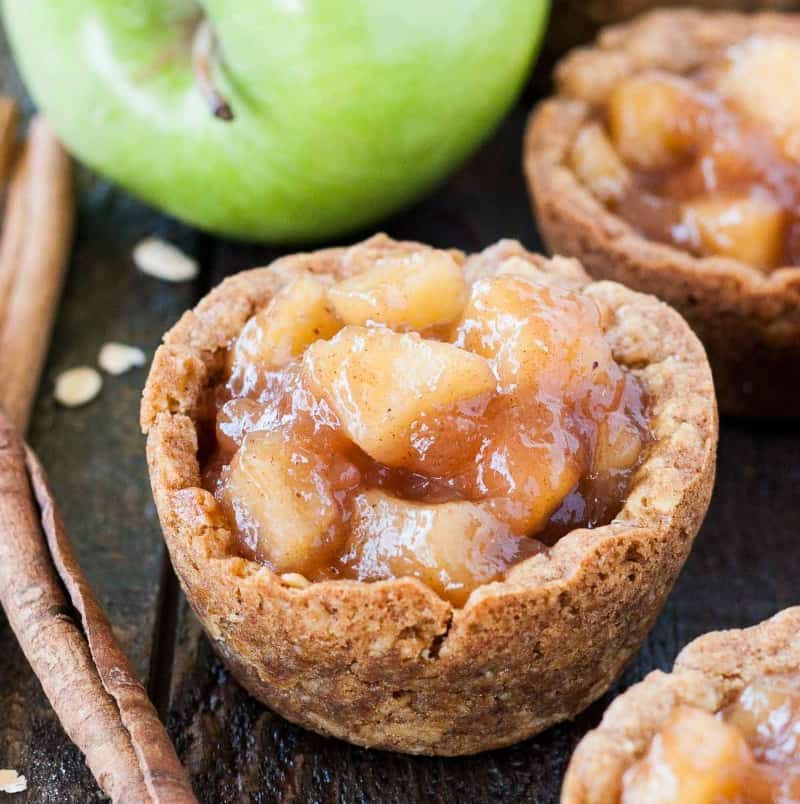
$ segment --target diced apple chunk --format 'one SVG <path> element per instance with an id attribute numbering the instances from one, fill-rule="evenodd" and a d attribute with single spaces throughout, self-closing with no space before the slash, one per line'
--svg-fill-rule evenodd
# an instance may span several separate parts
<path id="1" fill-rule="evenodd" d="M 504 260 L 491 275 L 486 276 L 492 278 L 499 276 L 512 275 L 522 277 L 536 283 L 546 284 L 546 280 L 547 276 L 543 270 L 522 257 L 517 256 L 513 256 Z"/>
<path id="2" fill-rule="evenodd" d="M 786 135 L 782 139 L 783 150 L 786 157 L 791 161 L 800 165 L 800 124 L 787 131 Z"/>
<path id="3" fill-rule="evenodd" d="M 510 399 L 504 401 L 505 408 L 496 419 L 496 426 L 486 438 L 476 459 L 468 465 L 458 479 L 459 487 L 468 499 L 484 499 L 486 508 L 519 535 L 535 536 L 547 523 L 552 514 L 577 484 L 588 468 L 588 457 L 565 417 L 547 405 L 518 406 Z"/>
<path id="4" fill-rule="evenodd" d="M 627 470 L 634 466 L 639 458 L 643 445 L 643 440 L 640 431 L 627 416 L 618 413 L 612 415 L 598 424 L 597 441 L 592 468 L 592 474 L 603 476 L 612 475 L 617 472 Z"/>
<path id="5" fill-rule="evenodd" d="M 421 330 L 448 323 L 459 316 L 466 300 L 466 286 L 462 270 L 448 252 L 430 250 L 381 257 L 366 271 L 339 282 L 330 290 L 330 299 L 340 319 L 346 324 L 363 325 L 369 322 L 381 324 L 394 329 L 410 329 Z"/>
<path id="6" fill-rule="evenodd" d="M 633 66 L 629 54 L 620 50 L 601 50 L 597 48 L 579 48 L 574 50 L 561 62 L 556 71 L 556 82 L 561 93 L 584 101 L 594 106 L 604 103 L 616 84 L 630 73 Z"/>
<path id="7" fill-rule="evenodd" d="M 800 93 L 798 89 L 798 78 L 800 74 L 800 40 L 792 36 L 771 35 L 751 37 L 730 50 L 726 69 L 721 72 L 716 82 L 716 89 L 752 119 L 770 126 L 775 134 L 781 137 L 800 127 Z"/>
<path id="8" fill-rule="evenodd" d="M 609 348 L 600 328 L 600 312 L 594 303 L 582 294 L 537 284 L 517 275 L 500 275 L 493 279 L 480 280 L 473 285 L 472 292 L 456 335 L 455 343 L 492 361 L 501 391 L 510 392 L 520 388 L 541 387 L 558 394 L 577 377 L 587 377 L 598 368 L 602 371 L 613 362 Z"/>
<path id="9" fill-rule="evenodd" d="M 397 334 L 388 329 L 347 326 L 330 340 L 316 342 L 306 351 L 303 361 L 303 380 L 312 392 L 324 398 L 336 414 L 346 435 L 375 460 L 390 466 L 404 467 L 411 453 L 410 438 L 415 420 L 496 391 L 496 381 L 488 363 L 482 358 L 446 343 L 422 339 L 417 333 Z"/>
<path id="10" fill-rule="evenodd" d="M 678 708 L 662 732 L 655 737 L 645 758 L 627 771 L 623 781 L 622 804 L 682 804 L 689 801 L 695 804 L 715 804 L 719 802 L 747 801 L 753 804 L 768 804 L 774 800 L 771 794 L 769 781 L 759 771 L 743 736 L 735 729 L 703 710 L 685 706 Z"/>
<path id="11" fill-rule="evenodd" d="M 341 327 L 328 297 L 328 289 L 309 274 L 302 274 L 279 292 L 266 307 L 247 322 L 237 340 L 234 350 L 234 371 L 239 367 L 246 368 L 249 364 L 268 370 L 282 367 L 300 355 L 308 345 L 319 339 L 327 339 L 336 333 Z"/>
<path id="12" fill-rule="evenodd" d="M 354 500 L 352 535 L 345 549 L 343 561 L 363 580 L 408 576 L 418 577 L 440 595 L 461 606 L 474 588 L 497 578 L 517 557 L 523 542 L 512 535 L 509 529 L 479 505 L 464 501 L 436 504 L 428 504 L 406 501 L 375 490 L 358 494 Z"/>
<path id="13" fill-rule="evenodd" d="M 713 255 L 735 258 L 755 267 L 768 268 L 775 267 L 781 260 L 787 221 L 785 212 L 766 192 L 758 193 L 754 192 L 748 196 L 720 199 L 703 199 L 685 204 L 683 208 L 683 221 L 688 230 L 696 233 L 696 239 L 703 252 Z"/>
<path id="14" fill-rule="evenodd" d="M 222 499 L 256 558 L 266 561 L 277 572 L 307 573 L 329 558 L 338 546 L 338 511 L 332 490 L 324 475 L 321 459 L 299 445 L 290 443 L 281 432 L 258 432 L 248 433 L 231 463 L 229 472 L 223 481 Z"/>
<path id="15" fill-rule="evenodd" d="M 794 672 L 782 673 L 771 673 L 762 677 L 756 677 L 742 692 L 737 700 L 725 709 L 725 720 L 736 727 L 745 737 L 757 756 L 768 751 L 772 761 L 793 764 L 800 755 L 800 744 L 790 736 L 800 732 L 800 678 Z"/>
<path id="16" fill-rule="evenodd" d="M 657 73 L 645 73 L 626 79 L 618 84 L 609 97 L 607 111 L 612 142 L 625 163 L 644 169 L 655 169 L 670 166 L 691 148 L 694 141 L 692 121 L 698 105 L 690 84 L 681 78 Z"/>
<path id="17" fill-rule="evenodd" d="M 570 156 L 571 165 L 580 181 L 589 189 L 591 193 L 604 202 L 619 200 L 624 194 L 631 181 L 630 171 L 623 162 L 599 124 L 593 123 L 582 128 L 574 141 Z"/>

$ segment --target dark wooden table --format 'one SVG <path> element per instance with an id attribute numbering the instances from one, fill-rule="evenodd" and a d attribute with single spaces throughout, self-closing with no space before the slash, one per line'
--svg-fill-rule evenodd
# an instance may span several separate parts
<path id="1" fill-rule="evenodd" d="M 145 369 L 106 380 L 101 396 L 85 408 L 65 411 L 52 400 L 53 377 L 70 366 L 94 363 L 101 344 L 110 339 L 138 345 L 152 354 L 162 333 L 193 303 L 227 274 L 272 260 L 280 251 L 208 238 L 153 212 L 105 182 L 83 173 L 80 179 L 80 221 L 70 271 L 29 438 L 47 468 L 83 566 L 136 669 L 147 682 L 201 801 L 482 802 L 556 802 L 569 755 L 582 734 L 597 723 L 612 696 L 656 668 L 669 668 L 680 647 L 707 630 L 752 624 L 800 600 L 797 553 L 800 476 L 800 430 L 797 426 L 733 421 L 723 422 L 716 492 L 708 518 L 674 593 L 650 637 L 615 689 L 581 716 L 513 748 L 460 760 L 413 758 L 363 750 L 306 732 L 273 714 L 242 691 L 214 655 L 179 592 L 165 555 L 148 483 L 137 413 Z M 477 155 L 428 200 L 383 225 L 391 235 L 475 251 L 503 237 L 516 237 L 531 248 L 540 246 L 519 168 L 525 113 L 536 98 L 532 89 Z M 26 774 L 30 788 L 13 802 L 89 802 L 102 798 L 78 751 L 67 740 L 0 612 L 0 765 Z M 139 274 L 130 255 L 137 240 L 154 233 L 173 241 L 200 260 L 203 275 L 194 284 L 169 285 Z M 3 89 L 25 97 L 4 47 L 0 46 Z"/>

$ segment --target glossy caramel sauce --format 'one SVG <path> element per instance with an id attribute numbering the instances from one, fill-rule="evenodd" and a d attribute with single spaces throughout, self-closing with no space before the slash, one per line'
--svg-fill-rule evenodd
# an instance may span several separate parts
<path id="1" fill-rule="evenodd" d="M 603 198 L 608 207 L 651 240 L 672 244 L 696 256 L 733 257 L 763 270 L 800 264 L 800 93 L 796 76 L 800 75 L 800 42 L 781 36 L 755 36 L 727 50 L 717 61 L 685 77 L 652 71 L 622 80 L 612 92 L 599 120 L 624 165 L 624 177 L 620 166 L 612 169 L 616 186 Z"/>
<path id="2" fill-rule="evenodd" d="M 465 285 L 457 307 L 443 314 L 437 309 L 422 337 L 403 325 L 393 330 L 372 322 L 344 327 L 328 305 L 314 312 L 329 337 L 317 339 L 317 325 L 309 335 L 310 344 L 274 359 L 274 349 L 265 363 L 254 356 L 264 343 L 276 340 L 264 330 L 282 316 L 281 295 L 250 321 L 228 353 L 228 375 L 208 400 L 209 443 L 204 462 L 204 479 L 229 516 L 244 555 L 283 573 L 300 573 L 310 580 L 333 579 L 377 580 L 404 575 L 416 576 L 458 606 L 477 585 L 500 579 L 512 564 L 538 553 L 575 527 L 594 527 L 609 522 L 619 510 L 648 438 L 646 403 L 637 379 L 613 360 L 595 303 L 581 294 L 540 285 L 523 277 L 508 275 Z M 311 295 L 336 291 L 309 285 Z M 287 298 L 304 298 L 289 287 Z"/>
<path id="3" fill-rule="evenodd" d="M 800 675 L 766 675 L 747 686 L 733 703 L 715 716 L 689 707 L 679 708 L 651 745 L 647 755 L 628 771 L 624 777 L 622 804 L 676 804 L 690 801 L 697 804 L 794 804 L 800 801 Z"/>

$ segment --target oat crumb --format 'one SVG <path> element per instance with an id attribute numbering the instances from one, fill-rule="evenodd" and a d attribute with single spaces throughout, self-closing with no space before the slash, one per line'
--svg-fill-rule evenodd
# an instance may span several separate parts
<path id="1" fill-rule="evenodd" d="M 148 237 L 137 244 L 133 252 L 133 258 L 137 267 L 144 273 L 169 282 L 185 282 L 193 279 L 198 275 L 199 269 L 197 262 L 172 244 L 155 237 Z"/>
<path id="2" fill-rule="evenodd" d="M 100 375 L 93 367 L 81 366 L 63 372 L 56 379 L 54 395 L 56 400 L 65 407 L 77 407 L 88 403 L 98 395 L 102 386 L 102 379 Z"/>
<path id="3" fill-rule="evenodd" d="M 0 792 L 11 794 L 23 792 L 27 789 L 27 782 L 26 777 L 17 773 L 17 771 L 8 769 L 0 769 Z"/>
<path id="4" fill-rule="evenodd" d="M 98 356 L 98 363 L 101 369 L 112 375 L 120 375 L 134 368 L 143 366 L 146 362 L 145 353 L 139 348 L 116 342 L 108 342 L 103 345 Z"/>
<path id="5" fill-rule="evenodd" d="M 311 582 L 301 574 L 295 573 L 284 573 L 280 576 L 283 584 L 291 588 L 302 589 L 307 588 Z"/>

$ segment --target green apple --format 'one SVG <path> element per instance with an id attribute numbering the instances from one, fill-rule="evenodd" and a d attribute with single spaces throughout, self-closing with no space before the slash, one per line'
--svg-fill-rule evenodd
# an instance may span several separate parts
<path id="1" fill-rule="evenodd" d="M 512 102 L 527 73 L 546 21 L 548 0 L 203 0 L 3 0 L 4 20 L 17 60 L 31 93 L 69 147 L 81 160 L 141 197 L 185 221 L 214 232 L 248 239 L 287 241 L 320 239 L 365 226 L 412 202 L 455 167 L 486 136 Z"/>

